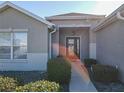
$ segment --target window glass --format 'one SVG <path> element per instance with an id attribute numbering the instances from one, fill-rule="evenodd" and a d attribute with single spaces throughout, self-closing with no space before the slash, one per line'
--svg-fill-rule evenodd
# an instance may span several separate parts
<path id="1" fill-rule="evenodd" d="M 25 32 L 17 32 L 13 33 L 0 33 L 0 59 L 11 59 L 11 55 L 14 59 L 26 59 L 27 57 L 27 33 Z"/>
<path id="2" fill-rule="evenodd" d="M 11 52 L 11 47 L 9 46 L 0 46 L 0 59 L 10 59 L 11 55 L 10 56 Z"/>
<path id="3" fill-rule="evenodd" d="M 14 46 L 26 46 L 27 44 L 27 33 L 21 32 L 16 32 L 18 33 L 14 33 Z"/>
<path id="4" fill-rule="evenodd" d="M 15 59 L 26 59 L 27 57 L 27 33 L 23 32 L 17 32 L 15 33 L 14 34 L 14 41 L 13 54 L 14 52 L 13 57 Z"/>
<path id="5" fill-rule="evenodd" d="M 10 53 L 10 46 L 0 46 L 0 53 Z"/>
<path id="6" fill-rule="evenodd" d="M 74 39 L 68 39 L 68 43 L 70 44 L 74 44 Z"/>
<path id="7" fill-rule="evenodd" d="M 27 47 L 25 46 L 26 47 L 22 46 L 14 46 L 13 50 L 14 52 L 14 56 L 13 54 L 14 58 L 15 59 L 26 59 L 27 57 Z"/>
<path id="8" fill-rule="evenodd" d="M 10 46 L 11 44 L 11 33 L 0 33 L 0 46 Z"/>
<path id="9" fill-rule="evenodd" d="M 10 59 L 11 55 L 11 33 L 0 33 L 0 59 Z"/>

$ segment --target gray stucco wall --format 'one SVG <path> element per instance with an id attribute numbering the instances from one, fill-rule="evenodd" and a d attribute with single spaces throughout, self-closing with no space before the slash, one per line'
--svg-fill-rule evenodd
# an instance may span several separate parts
<path id="1" fill-rule="evenodd" d="M 10 28 L 17 29 L 29 29 L 28 34 L 28 52 L 31 53 L 47 53 L 48 51 L 48 32 L 47 25 L 45 25 L 45 24 L 38 21 L 34 19 L 29 17 L 30 16 L 27 16 L 20 12 L 14 9 L 10 8 L 8 8 L 8 9 L 1 13 L 0 14 L 0 29 L 6 29 Z"/>
<path id="2" fill-rule="evenodd" d="M 47 69 L 48 53 L 48 29 L 46 24 L 42 23 L 39 21 L 24 14 L 12 8 L 9 8 L 4 11 L 0 13 L 0 29 L 6 29 L 10 28 L 15 29 L 28 29 L 27 35 L 28 41 L 27 47 L 28 51 L 27 55 L 27 59 L 23 59 L 19 60 L 20 59 L 15 59 L 9 60 L 11 59 L 6 59 L 4 60 L 0 59 L 0 71 L 31 71 L 35 70 L 36 71 L 38 70 L 43 71 Z"/>
<path id="3" fill-rule="evenodd" d="M 72 28 L 74 27 L 70 28 L 61 28 L 59 29 L 60 33 L 59 31 L 60 34 L 59 39 L 60 47 L 59 45 L 60 50 L 60 54 L 64 54 L 65 56 L 66 52 L 66 49 L 65 51 L 66 47 L 66 43 L 65 45 L 66 39 L 66 37 L 69 36 L 78 36 L 82 39 L 80 40 L 81 48 L 80 46 L 81 59 L 83 59 L 89 57 L 89 29 L 87 28 L 83 28 L 79 27 L 75 28 L 77 27 Z"/>
<path id="4" fill-rule="evenodd" d="M 117 21 L 112 24 L 108 26 L 103 29 L 100 29 L 102 30 L 96 32 L 96 47 L 97 59 L 100 63 L 105 64 L 116 66 L 118 66 L 119 69 L 121 74 L 120 75 L 121 80 L 123 80 L 124 82 L 124 61 L 123 63 L 124 59 L 124 21 Z"/>

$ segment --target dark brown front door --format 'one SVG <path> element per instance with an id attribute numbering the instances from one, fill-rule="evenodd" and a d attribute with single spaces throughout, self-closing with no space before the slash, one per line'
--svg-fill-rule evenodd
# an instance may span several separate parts
<path id="1" fill-rule="evenodd" d="M 80 37 L 67 37 L 66 40 L 66 56 L 70 58 L 71 59 L 80 59 Z"/>

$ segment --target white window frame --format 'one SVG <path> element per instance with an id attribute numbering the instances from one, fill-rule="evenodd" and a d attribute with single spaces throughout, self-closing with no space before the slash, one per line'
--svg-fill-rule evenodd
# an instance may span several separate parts
<path id="1" fill-rule="evenodd" d="M 13 57 L 14 53 L 13 52 L 14 48 L 13 50 L 14 46 L 14 33 L 17 32 L 21 32 L 19 33 L 24 32 L 26 32 L 27 34 L 27 38 L 28 40 L 28 29 L 14 29 L 11 28 L 7 29 L 0 29 L 0 33 L 7 33 L 7 32 L 11 34 L 11 44 L 10 48 L 11 46 L 10 55 L 10 59 L 0 59 L 1 60 L 26 60 L 27 58 L 26 56 L 26 59 L 14 59 L 14 55 Z M 27 51 L 28 49 L 28 44 L 27 46 Z M 27 55 L 27 54 L 26 53 L 26 55 Z"/>

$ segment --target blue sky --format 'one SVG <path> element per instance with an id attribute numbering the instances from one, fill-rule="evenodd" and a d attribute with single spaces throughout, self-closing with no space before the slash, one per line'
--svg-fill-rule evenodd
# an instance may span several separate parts
<path id="1" fill-rule="evenodd" d="M 42 17 L 50 16 L 54 15 L 67 13 L 72 12 L 86 13 L 90 14 L 107 15 L 109 14 L 117 8 L 122 4 L 124 3 L 124 2 L 119 2 L 115 1 L 117 2 L 111 1 L 112 2 L 107 2 L 101 1 L 103 2 L 93 1 L 59 1 L 61 2 L 57 1 L 15 1 L 17 2 L 12 2 L 15 4 L 25 9 L 31 11 L 29 12 L 33 12 L 33 13 Z M 2 3 L 4 2 L 0 2 L 0 4 Z"/>

